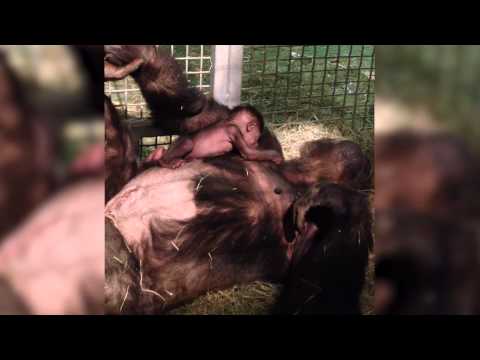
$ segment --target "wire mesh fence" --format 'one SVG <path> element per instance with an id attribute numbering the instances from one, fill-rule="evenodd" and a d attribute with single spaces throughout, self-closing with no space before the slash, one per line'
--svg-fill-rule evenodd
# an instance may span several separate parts
<path id="1" fill-rule="evenodd" d="M 255 106 L 262 112 L 268 125 L 272 126 L 299 121 L 326 122 L 340 122 L 353 130 L 369 128 L 373 133 L 374 115 L 375 50 L 373 45 L 244 45 L 241 102 Z M 212 94 L 211 84 L 214 66 L 212 58 L 213 51 L 211 45 L 156 45 L 170 52 L 182 66 L 191 85 L 197 87 L 207 94 Z M 133 122 L 137 119 L 148 118 L 150 114 L 139 89 L 130 76 L 123 80 L 106 83 L 105 90 L 122 114 Z M 169 144 L 173 137 L 152 137 L 142 138 L 139 144 L 140 154 L 142 158 L 158 145 Z"/>
<path id="2" fill-rule="evenodd" d="M 211 93 L 211 84 L 212 62 L 211 53 L 212 47 L 209 45 L 155 45 L 159 48 L 169 52 L 179 63 L 183 69 L 191 86 L 195 86 L 208 95 Z M 114 105 L 119 111 L 122 116 L 129 121 L 134 122 L 141 119 L 149 118 L 151 114 L 138 86 L 130 76 L 122 80 L 107 82 L 105 86 L 105 93 L 110 96 Z M 170 136 L 142 137 L 139 141 L 139 152 L 140 158 L 143 158 L 159 145 L 169 145 L 174 137 Z"/>
<path id="3" fill-rule="evenodd" d="M 181 65 L 191 85 L 201 89 L 205 94 L 210 94 L 210 79 L 212 66 L 211 49 L 211 45 L 156 45 L 157 47 L 169 52 Z M 105 93 L 111 97 L 113 103 L 125 117 L 131 118 L 132 120 L 146 118 L 150 117 L 150 112 L 135 81 L 130 76 L 122 80 L 105 82 Z"/>
<path id="4" fill-rule="evenodd" d="M 375 76 L 374 47 L 366 45 L 320 45 L 284 46 L 255 45 L 244 47 L 242 101 L 257 106 L 271 124 L 302 120 L 315 120 L 320 121 L 335 120 L 347 122 L 353 127 L 373 127 L 374 82 Z"/>

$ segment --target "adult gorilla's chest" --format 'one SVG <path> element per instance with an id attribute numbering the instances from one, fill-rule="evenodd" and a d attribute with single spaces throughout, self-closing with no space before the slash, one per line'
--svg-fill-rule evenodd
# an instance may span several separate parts
<path id="1" fill-rule="evenodd" d="M 237 158 L 222 157 L 205 161 L 194 161 L 177 170 L 154 168 L 144 172 L 131 181 L 106 205 L 106 217 L 110 219 L 135 257 L 139 260 L 140 284 L 131 284 L 140 287 L 138 302 L 138 306 L 154 311 L 170 307 L 194 298 L 209 290 L 225 288 L 234 284 L 261 279 L 276 279 L 282 276 L 288 265 L 286 254 L 287 244 L 284 237 L 283 218 L 294 199 L 293 188 L 266 163 L 247 162 Z M 150 297 L 145 306 L 145 297 Z"/>

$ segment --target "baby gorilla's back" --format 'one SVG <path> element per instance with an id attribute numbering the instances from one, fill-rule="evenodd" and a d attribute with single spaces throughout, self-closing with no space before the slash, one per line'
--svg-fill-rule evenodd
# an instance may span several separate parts
<path id="1" fill-rule="evenodd" d="M 222 123 L 206 129 L 192 136 L 192 151 L 187 156 L 188 160 L 213 157 L 223 155 L 233 150 L 232 140 L 227 130 L 230 127 L 235 125 L 227 125 Z"/>
<path id="2" fill-rule="evenodd" d="M 225 154 L 231 151 L 233 148 L 232 144 L 224 124 L 218 124 L 192 135 L 187 135 L 179 137 L 157 161 L 160 166 L 168 168 L 177 168 L 184 164 L 187 161 L 218 156 Z"/>

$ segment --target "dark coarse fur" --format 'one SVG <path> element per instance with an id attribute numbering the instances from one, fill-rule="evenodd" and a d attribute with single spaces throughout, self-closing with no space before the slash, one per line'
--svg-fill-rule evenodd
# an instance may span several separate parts
<path id="1" fill-rule="evenodd" d="M 282 173 L 291 183 L 301 187 L 307 187 L 322 181 L 327 181 L 342 184 L 357 189 L 364 189 L 369 187 L 371 182 L 371 166 L 358 144 L 347 140 L 323 139 L 305 143 L 300 150 L 300 158 L 291 160 L 286 162 L 282 165 Z"/>
<path id="2" fill-rule="evenodd" d="M 340 185 L 327 183 L 311 190 L 294 205 L 295 220 L 301 235 L 297 237 L 289 275 L 275 310 L 278 313 L 303 314 L 360 314 L 360 296 L 364 282 L 369 250 L 373 247 L 370 216 L 367 198 L 359 192 Z"/>
<path id="3" fill-rule="evenodd" d="M 194 133 L 213 124 L 223 121 L 225 121 L 229 118 L 230 114 L 229 108 L 216 102 L 213 98 L 206 98 L 205 104 L 200 112 L 196 114 L 181 121 L 179 129 L 180 133 Z"/>
<path id="4" fill-rule="evenodd" d="M 105 225 L 105 255 L 105 277 L 107 280 L 105 286 L 105 311 L 107 314 L 136 313 L 137 309 L 131 305 L 138 303 L 140 297 L 139 280 L 139 266 L 138 262 L 128 249 L 125 244 L 121 235 L 112 224 L 110 220 L 106 218 Z M 121 296 L 114 296 L 114 294 L 121 294 Z"/>
<path id="5" fill-rule="evenodd" d="M 105 117 L 105 156 L 106 178 L 105 184 L 106 190 L 106 202 L 114 196 L 137 172 L 136 155 L 135 146 L 132 140 L 129 130 L 123 125 L 117 112 L 110 99 L 104 95 Z"/>
<path id="6" fill-rule="evenodd" d="M 152 112 L 152 116 L 157 125 L 165 131 L 171 133 L 191 133 L 216 121 L 226 109 L 213 101 L 208 99 L 197 89 L 189 86 L 187 79 L 180 66 L 175 59 L 163 50 L 158 50 L 152 45 L 110 45 L 105 47 L 107 60 L 118 65 L 125 65 L 138 58 L 142 58 L 145 62 L 139 69 L 131 74 L 139 86 L 143 96 Z M 202 111 L 207 112 L 200 117 L 196 116 Z"/>
<path id="7" fill-rule="evenodd" d="M 380 308 L 375 309 L 378 314 L 480 314 L 480 309 L 480 243 L 474 230 L 455 220 L 441 219 L 433 215 L 422 214 L 414 211 L 398 210 L 382 210 L 376 214 L 376 279 L 391 285 L 394 291 L 390 300 Z"/>
<path id="8" fill-rule="evenodd" d="M 238 157 L 226 156 L 207 160 L 204 170 L 190 180 L 195 203 L 198 210 L 197 215 L 187 222 L 164 219 L 159 219 L 151 224 L 150 230 L 153 236 L 152 246 L 146 246 L 143 252 L 141 267 L 143 289 L 151 289 L 160 295 L 164 300 L 149 291 L 140 291 L 140 298 L 129 298 L 131 312 L 152 313 L 161 313 L 194 299 L 210 290 L 224 289 L 234 285 L 259 280 L 280 281 L 288 268 L 288 261 L 283 240 L 282 214 L 278 214 L 266 197 L 279 195 L 265 193 L 259 190 L 255 176 L 251 173 L 247 176 L 245 170 L 245 162 Z M 122 281 L 120 268 L 116 270 L 117 280 L 107 274 L 107 283 L 112 292 L 108 297 L 114 298 L 110 302 L 118 309 L 119 300 L 126 291 L 126 283 L 139 290 L 138 280 L 129 275 Z M 120 242 L 121 236 L 111 239 L 113 230 L 107 236 L 107 242 Z M 172 241 L 178 245 L 178 251 L 172 247 Z M 107 256 L 112 253 L 107 248 Z M 113 254 L 119 251 L 113 248 Z"/>
<path id="9" fill-rule="evenodd" d="M 143 244 L 138 266 L 142 285 L 140 289 L 139 279 L 129 274 L 122 285 L 120 274 L 114 281 L 107 277 L 113 303 L 117 312 L 122 299 L 126 296 L 130 312 L 161 313 L 192 300 L 210 290 L 224 289 L 233 285 L 259 280 L 283 282 L 290 266 L 288 251 L 292 248 L 288 243 L 294 244 L 294 262 L 278 312 L 285 313 L 295 312 L 312 294 L 312 287 L 303 287 L 301 280 L 306 279 L 328 289 L 327 293 L 299 311 L 304 312 L 339 312 L 356 313 L 371 241 L 368 205 L 362 194 L 339 185 L 330 184 L 323 187 L 310 187 L 293 205 L 295 188 L 286 182 L 280 174 L 278 165 L 245 161 L 236 155 L 229 155 L 203 160 L 199 171 L 189 181 L 197 212 L 189 221 L 160 218 L 153 221 L 148 231 L 152 234 L 152 244 Z M 127 286 L 135 288 L 140 297 L 125 295 Z M 107 242 L 112 241 L 122 244 L 120 233 L 114 240 L 107 235 Z M 311 233 L 305 230 L 319 225 L 319 230 Z M 328 254 L 323 253 L 323 244 L 329 245 Z M 342 228 L 343 234 L 337 233 L 338 228 Z M 301 223 L 310 225 L 305 229 Z"/>
<path id="10" fill-rule="evenodd" d="M 254 176 L 246 177 L 244 162 L 238 158 L 225 157 L 206 161 L 220 169 L 218 173 L 203 173 L 192 179 L 192 184 L 195 188 L 195 203 L 200 212 L 189 222 L 166 226 L 157 229 L 155 242 L 152 250 L 143 266 L 152 283 L 171 284 L 166 286 L 177 296 L 174 303 L 162 305 L 162 310 L 167 310 L 172 307 L 193 299 L 207 291 L 227 288 L 233 285 L 261 279 L 268 280 L 279 280 L 287 267 L 285 249 L 281 246 L 282 228 L 278 220 L 278 215 L 270 208 L 260 192 L 256 191 Z M 174 239 L 179 228 L 186 235 L 178 252 L 171 252 L 171 246 L 161 239 Z M 183 274 L 178 287 L 170 279 L 182 273 L 187 265 L 195 264 L 188 274 Z"/>

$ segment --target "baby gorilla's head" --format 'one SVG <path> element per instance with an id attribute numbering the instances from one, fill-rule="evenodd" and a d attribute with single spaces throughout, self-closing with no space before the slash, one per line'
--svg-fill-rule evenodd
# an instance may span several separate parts
<path id="1" fill-rule="evenodd" d="M 262 114 L 255 108 L 250 105 L 240 105 L 231 110 L 230 121 L 234 123 L 240 130 L 246 143 L 251 146 L 256 146 L 264 128 L 264 122 Z"/>

